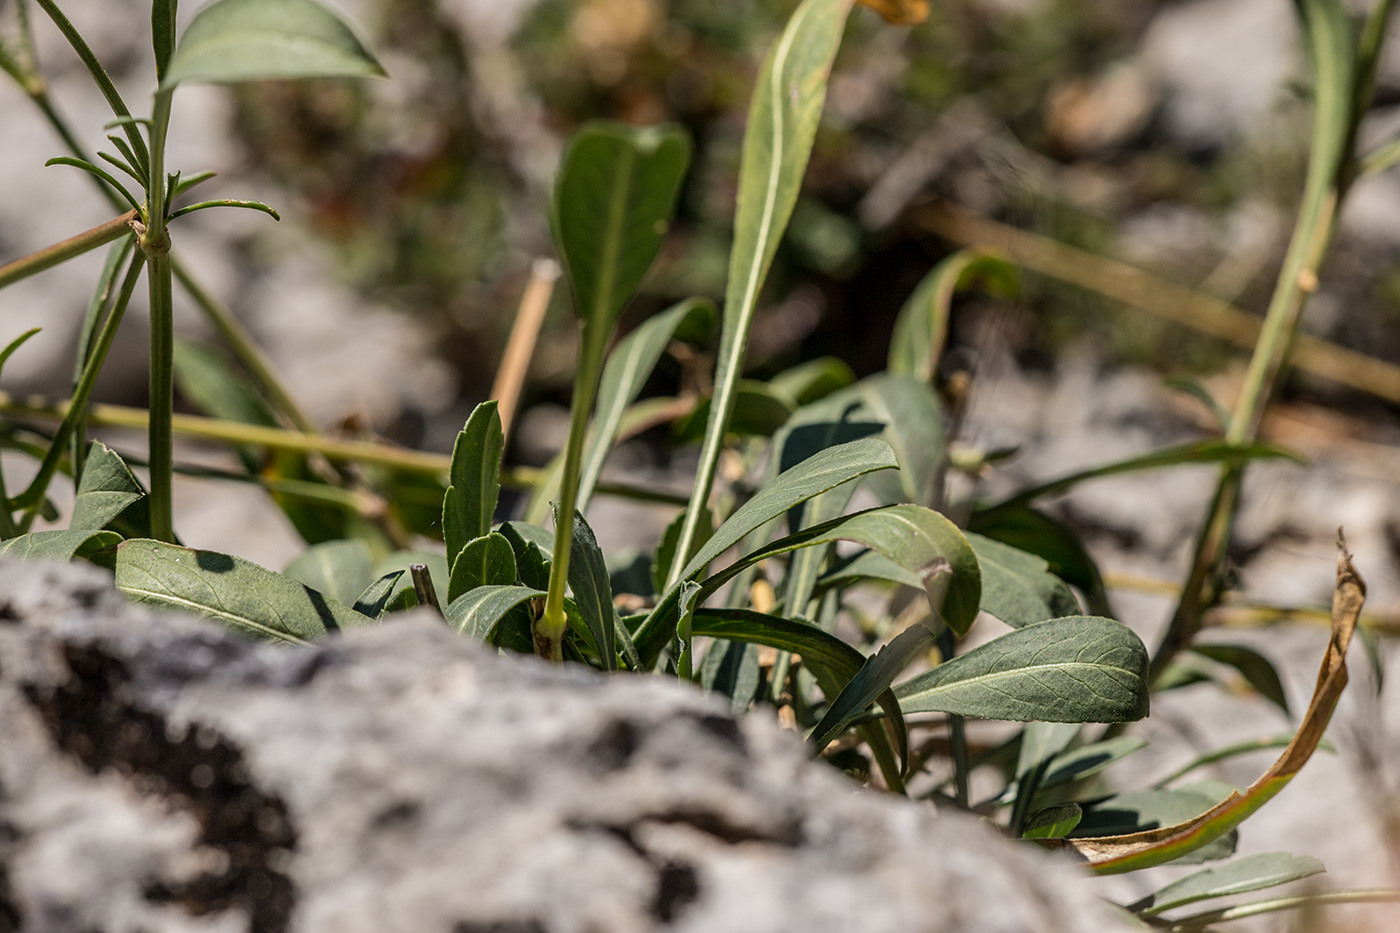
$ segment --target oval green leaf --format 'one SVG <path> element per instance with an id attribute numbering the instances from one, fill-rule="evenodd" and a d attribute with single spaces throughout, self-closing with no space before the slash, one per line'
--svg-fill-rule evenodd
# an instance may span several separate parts
<path id="1" fill-rule="evenodd" d="M 385 75 L 384 70 L 339 17 L 313 0 L 218 0 L 201 10 L 186 28 L 165 71 L 160 87 L 164 92 L 183 82 L 221 84 L 272 79 L 372 77 Z"/>

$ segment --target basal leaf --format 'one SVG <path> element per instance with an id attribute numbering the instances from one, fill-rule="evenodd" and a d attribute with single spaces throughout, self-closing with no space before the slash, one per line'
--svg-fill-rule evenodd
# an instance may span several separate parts
<path id="1" fill-rule="evenodd" d="M 523 585 L 538 589 L 547 589 L 551 562 L 547 555 L 552 554 L 552 536 L 534 524 L 506 522 L 502 524 L 499 531 L 511 545 L 515 555 L 518 578 Z M 548 538 L 547 544 L 535 539 L 535 532 Z M 532 535 L 527 539 L 526 534 Z"/>
<path id="2" fill-rule="evenodd" d="M 974 509 L 967 526 L 969 530 L 1045 559 L 1052 573 L 1083 591 L 1091 614 L 1107 617 L 1113 616 L 1099 569 L 1077 533 L 1066 524 L 1030 507 L 1016 507 L 986 511 Z"/>
<path id="3" fill-rule="evenodd" d="M 913 659 L 927 652 L 934 640 L 933 634 L 922 626 L 915 625 L 907 629 L 865 662 L 860 670 L 831 702 L 827 712 L 813 730 L 808 740 L 814 749 L 824 749 L 831 739 L 840 734 L 850 722 L 886 691 Z"/>
<path id="4" fill-rule="evenodd" d="M 160 82 L 163 91 L 185 82 L 221 84 L 270 79 L 331 78 L 382 76 L 386 73 L 340 18 L 313 0 L 218 0 L 198 12 L 182 35 Z"/>
<path id="5" fill-rule="evenodd" d="M 70 523 L 70 529 L 94 531 L 105 527 L 118 518 L 126 510 L 144 498 L 145 492 L 119 455 L 99 441 L 93 441 L 86 456 Z"/>
<path id="6" fill-rule="evenodd" d="M 352 609 L 370 618 L 377 620 L 390 610 L 390 603 L 395 591 L 396 584 L 406 571 L 398 570 L 387 573 L 368 586 L 354 602 Z"/>
<path id="7" fill-rule="evenodd" d="M 690 157 L 690 143 L 684 131 L 674 127 L 639 127 L 601 121 L 588 124 L 573 135 L 560 167 L 554 199 L 555 236 L 574 291 L 578 314 L 600 331 L 610 333 L 626 301 L 632 296 L 662 245 Z"/>
<path id="8" fill-rule="evenodd" d="M 442 524 L 448 563 L 454 561 L 468 541 L 487 535 L 490 530 L 499 495 L 499 474 L 504 445 L 504 436 L 496 400 L 480 403 L 473 411 L 455 442 L 450 471 L 451 483 L 443 500 Z"/>
<path id="9" fill-rule="evenodd" d="M 1041 787 L 1049 787 L 1083 779 L 1099 772 L 1120 760 L 1147 746 L 1147 741 L 1135 736 L 1118 736 L 1062 752 L 1053 758 L 1041 783 Z"/>
<path id="10" fill-rule="evenodd" d="M 727 431 L 731 435 L 742 437 L 771 437 L 789 420 L 795 408 L 786 396 L 772 390 L 768 384 L 754 380 L 740 379 L 736 386 L 732 412 Z M 703 437 L 710 413 L 712 398 L 699 403 L 690 414 L 675 423 L 672 433 L 672 442 L 682 445 L 698 441 Z"/>
<path id="11" fill-rule="evenodd" d="M 372 555 L 363 540 L 345 539 L 313 545 L 289 563 L 282 573 L 287 577 L 334 598 L 347 605 L 353 604 L 359 596 L 375 579 Z"/>
<path id="12" fill-rule="evenodd" d="M 1337 574 L 1333 597 L 1331 638 L 1321 666 L 1311 702 L 1294 737 L 1277 761 L 1243 793 L 1235 792 L 1220 803 L 1192 817 L 1144 831 L 1069 840 L 1076 850 L 1088 860 L 1090 870 L 1100 874 L 1118 873 L 1157 865 L 1194 852 L 1229 832 L 1278 794 L 1307 762 L 1319 744 L 1348 680 L 1345 656 L 1365 600 L 1365 585 L 1352 563 L 1339 530 Z"/>
<path id="13" fill-rule="evenodd" d="M 658 544 L 651 570 L 654 592 L 659 593 L 664 591 L 665 581 L 670 573 L 681 528 L 685 515 L 679 514 L 667 525 Z M 712 511 L 707 509 L 701 512 L 696 543 L 703 547 L 714 534 Z"/>
<path id="14" fill-rule="evenodd" d="M 380 577 L 395 571 L 403 571 L 387 604 L 390 611 L 418 605 L 411 572 L 411 564 L 423 564 L 427 567 L 435 592 L 441 594 L 449 590 L 450 574 L 445 557 L 441 554 L 428 551 L 405 550 L 392 553 L 374 566 L 371 576 Z"/>
<path id="15" fill-rule="evenodd" d="M 447 592 L 449 603 L 466 593 L 481 586 L 494 585 L 515 585 L 518 581 L 515 554 L 510 542 L 503 534 L 493 533 L 473 539 L 464 546 L 452 565 Z"/>
<path id="16" fill-rule="evenodd" d="M 768 385 L 772 391 L 787 399 L 793 407 L 805 406 L 818 401 L 839 390 L 846 388 L 855 382 L 855 375 L 849 364 L 839 358 L 828 356 L 804 362 L 783 371 L 768 380 Z"/>
<path id="17" fill-rule="evenodd" d="M 1201 870 L 1171 883 L 1131 907 L 1133 911 L 1143 916 L 1154 916 L 1168 910 L 1209 899 L 1257 891 L 1309 877 L 1326 871 L 1321 861 L 1314 858 L 1275 852 L 1251 855 L 1226 864 Z"/>
<path id="18" fill-rule="evenodd" d="M 67 562 L 75 558 L 87 557 L 117 545 L 122 540 L 120 535 L 111 531 L 78 529 L 47 531 L 25 534 L 0 542 L 0 558 L 29 561 L 52 561 Z"/>
<path id="19" fill-rule="evenodd" d="M 1208 809 L 1230 795 L 1234 789 L 1217 781 L 1197 784 L 1170 790 L 1133 791 L 1119 794 L 1086 806 L 1084 815 L 1073 837 L 1103 837 L 1159 832 Z M 1204 846 L 1180 854 L 1178 864 L 1195 864 L 1227 858 L 1234 854 L 1239 834 L 1232 830 L 1222 834 Z M 1072 846 L 1077 844 L 1073 838 L 1066 842 Z"/>
<path id="20" fill-rule="evenodd" d="M 1191 646 L 1191 651 L 1208 659 L 1235 669 L 1261 695 L 1279 707 L 1286 715 L 1290 715 L 1287 697 L 1278 674 L 1271 661 L 1255 650 L 1244 646 L 1224 644 L 1196 644 Z"/>
<path id="21" fill-rule="evenodd" d="M 1075 829 L 1082 817 L 1082 810 L 1078 804 L 1070 803 L 1041 810 L 1030 817 L 1022 834 L 1023 838 L 1063 838 Z"/>
<path id="22" fill-rule="evenodd" d="M 1075 617 L 1039 623 L 1018 629 L 976 648 L 894 688 L 905 714 L 912 712 L 946 712 L 989 719 L 1058 722 L 1120 722 L 1138 720 L 1148 713 L 1147 652 L 1139 638 L 1129 628 L 1111 620 L 1093 617 Z"/>
<path id="23" fill-rule="evenodd" d="M 685 567 L 680 575 L 683 580 L 689 578 L 756 529 L 782 515 L 795 505 L 861 475 L 898 466 L 887 444 L 873 439 L 862 439 L 823 450 L 777 477 L 731 515 Z"/>
<path id="24" fill-rule="evenodd" d="M 1065 583 L 1049 571 L 1048 563 L 1044 559 L 975 533 L 967 532 L 965 536 L 977 557 L 982 576 L 981 609 L 1013 627 L 1019 627 L 1037 622 L 1077 615 L 1081 612 L 1078 602 Z"/>
<path id="25" fill-rule="evenodd" d="M 569 565 L 568 582 L 575 600 L 593 638 L 606 669 L 615 670 L 618 663 L 613 637 L 618 624 L 607 566 L 592 530 L 581 514 L 576 514 L 572 532 L 572 555 Z"/>
<path id="26" fill-rule="evenodd" d="M 171 545 L 149 539 L 134 539 L 116 547 L 115 570 L 117 588 L 135 601 L 210 617 L 257 637 L 301 643 L 328 633 L 369 624 L 366 618 L 338 601 L 289 578 L 234 556 Z"/>
<path id="27" fill-rule="evenodd" d="M 989 279 L 1003 291 L 1015 292 L 1017 271 L 1004 260 L 981 250 L 962 250 L 941 261 L 921 282 L 899 313 L 889 347 L 887 370 L 893 375 L 909 377 L 925 383 L 932 383 L 946 338 L 952 299 L 955 292 L 967 289 L 980 278 Z"/>
<path id="28" fill-rule="evenodd" d="M 491 641 L 498 626 L 518 607 L 534 599 L 545 597 L 544 591 L 522 586 L 506 586 L 495 585 L 479 587 L 460 596 L 448 604 L 443 614 L 458 632 L 476 640 Z"/>

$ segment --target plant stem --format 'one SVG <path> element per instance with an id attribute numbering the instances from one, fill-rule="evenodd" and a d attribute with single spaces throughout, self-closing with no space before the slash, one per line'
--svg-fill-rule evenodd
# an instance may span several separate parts
<path id="1" fill-rule="evenodd" d="M 35 478 L 17 500 L 17 504 L 27 509 L 19 529 L 28 532 L 43 505 L 48 485 L 59 464 L 68 438 L 77 422 L 85 416 L 86 405 L 138 280 L 144 261 L 144 256 L 138 252 L 133 257 L 120 291 L 105 322 L 59 428 Z"/>
<path id="2" fill-rule="evenodd" d="M 165 145 L 171 110 L 173 90 L 157 90 L 152 121 L 147 190 L 148 221 L 139 241 L 149 265 L 150 344 L 149 439 L 150 530 L 152 538 L 171 543 L 175 541 L 173 522 L 173 430 L 174 379 L 173 364 L 174 332 L 170 240 L 166 227 Z"/>
<path id="3" fill-rule="evenodd" d="M 571 554 L 571 542 L 585 439 L 605 355 L 606 345 L 611 329 L 607 323 L 595 316 L 583 322 L 580 364 L 571 407 L 570 425 L 560 489 L 560 497 L 555 514 L 554 543 L 550 576 L 544 611 L 534 625 L 533 637 L 537 655 L 562 662 L 562 637 L 567 627 L 567 619 L 563 603 Z"/>
<path id="4" fill-rule="evenodd" d="M 511 332 L 494 380 L 490 397 L 498 400 L 503 433 L 508 437 L 537 339 L 557 281 L 561 271 L 559 265 L 551 259 L 540 258 L 533 262 L 529 281 L 520 302 Z"/>
<path id="5" fill-rule="evenodd" d="M 129 210 L 124 214 L 84 232 L 52 245 L 0 267 L 0 289 L 43 271 L 118 239 L 132 231 L 131 222 L 137 218 L 137 211 Z"/>

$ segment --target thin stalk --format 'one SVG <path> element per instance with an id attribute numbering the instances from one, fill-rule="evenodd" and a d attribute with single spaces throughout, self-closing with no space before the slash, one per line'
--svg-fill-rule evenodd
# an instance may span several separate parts
<path id="1" fill-rule="evenodd" d="M 520 302 L 508 341 L 493 383 L 490 397 L 498 400 L 503 433 L 508 437 L 534 350 L 561 269 L 553 260 L 542 258 L 534 260 L 529 281 Z"/>
<path id="2" fill-rule="evenodd" d="M 1332 239 L 1345 174 L 1352 160 L 1353 129 L 1358 107 L 1365 106 L 1355 98 L 1356 58 L 1348 59 L 1350 23 L 1343 14 L 1332 18 L 1313 3 L 1301 4 L 1315 75 L 1314 107 L 1309 166 L 1299 213 L 1276 287 L 1225 437 L 1237 445 L 1255 440 L 1264 411 L 1274 394 L 1307 300 L 1317 286 L 1319 268 Z M 1155 683 L 1200 630 L 1204 612 L 1219 601 L 1227 551 L 1245 469 L 1241 463 L 1223 466 L 1220 481 L 1203 524 L 1181 599 L 1149 668 L 1150 681 Z"/>
<path id="3" fill-rule="evenodd" d="M 79 234 L 0 267 L 0 289 L 60 264 L 94 249 L 112 242 L 132 232 L 131 222 L 138 217 L 137 211 L 129 210 L 124 214 Z"/>
<path id="4" fill-rule="evenodd" d="M 165 145 L 169 124 L 173 94 L 172 90 L 158 90 L 155 96 L 149 157 L 150 174 L 147 183 L 148 219 L 146 229 L 141 233 L 140 244 L 149 265 L 150 344 L 149 437 L 149 500 L 151 535 L 156 540 L 174 543 L 173 510 L 173 444 L 174 368 L 173 360 L 174 334 L 170 241 L 166 227 L 166 208 Z"/>
<path id="5" fill-rule="evenodd" d="M 536 654 L 556 661 L 562 661 L 562 637 L 567 627 L 567 619 L 563 603 L 570 561 L 572 532 L 581 472 L 584 443 L 602 369 L 607 341 L 611 328 L 596 317 L 584 321 L 580 368 L 571 407 L 570 425 L 554 529 L 555 538 L 550 576 L 544 611 L 533 627 Z"/>
<path id="6" fill-rule="evenodd" d="M 955 798 L 962 807 L 967 808 L 970 804 L 970 775 L 969 758 L 964 717 L 954 714 L 947 714 L 950 731 L 950 741 L 954 771 Z M 945 626 L 939 634 L 937 643 L 945 664 L 954 658 L 956 651 L 956 642 L 952 631 Z"/>
<path id="7" fill-rule="evenodd" d="M 88 45 L 72 24 L 52 0 L 35 0 L 56 25 L 72 47 L 86 68 L 116 116 L 131 118 L 131 114 L 111 79 Z M 147 146 L 136 125 L 128 121 L 122 126 L 133 150 L 142 161 L 147 160 Z"/>
<path id="8" fill-rule="evenodd" d="M 16 502 L 27 510 L 20 524 L 20 531 L 29 531 L 43 504 L 48 485 L 58 466 L 65 448 L 64 439 L 70 436 L 75 424 L 84 416 L 85 409 L 125 311 L 139 279 L 145 256 L 138 253 L 133 257 L 120 291 L 104 324 L 84 372 L 48 452 L 41 464 L 38 474 Z"/>
<path id="9" fill-rule="evenodd" d="M 110 249 L 99 281 L 85 314 L 75 355 L 72 385 L 76 389 L 91 358 L 101 316 L 108 307 L 121 270 L 126 263 L 134 244 L 134 235 L 129 235 L 118 242 Z M 78 477 L 82 474 L 86 452 L 86 418 L 80 415 L 74 424 L 70 441 L 70 456 L 74 476 Z"/>
<path id="10" fill-rule="evenodd" d="M 1185 931 L 1200 930 L 1213 924 L 1271 913 L 1317 906 L 1354 903 L 1376 903 L 1400 901 L 1400 889 L 1354 889 L 1276 898 L 1247 903 L 1191 915 L 1171 922 L 1170 929 L 1174 931 Z"/>

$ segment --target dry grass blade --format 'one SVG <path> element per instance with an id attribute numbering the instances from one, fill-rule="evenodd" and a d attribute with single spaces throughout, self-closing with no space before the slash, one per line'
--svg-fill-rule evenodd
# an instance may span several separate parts
<path id="1" fill-rule="evenodd" d="M 928 0 L 857 0 L 860 4 L 875 11 L 891 24 L 908 26 L 924 22 L 928 18 L 930 8 Z"/>
<path id="2" fill-rule="evenodd" d="M 993 249 L 1024 268 L 1085 289 L 1237 345 L 1253 349 L 1261 331 L 1260 319 L 1220 300 L 1173 283 L 1140 269 L 978 216 L 946 203 L 925 209 L 916 216 L 919 223 L 933 233 L 964 246 Z M 1300 333 L 1293 340 L 1291 364 L 1301 370 L 1393 402 L 1400 402 L 1400 367 Z"/>
<path id="3" fill-rule="evenodd" d="M 1059 844 L 1075 850 L 1088 861 L 1088 867 L 1097 874 L 1119 873 L 1159 865 L 1203 846 L 1237 826 L 1275 796 L 1308 761 L 1321 740 L 1348 679 L 1345 656 L 1364 603 L 1366 586 L 1350 559 L 1339 528 L 1337 577 L 1334 589 L 1331 638 L 1320 669 L 1312 700 L 1295 736 L 1272 767 L 1242 794 L 1237 792 L 1197 818 L 1171 826 L 1125 835 L 1062 840 Z"/>
<path id="4" fill-rule="evenodd" d="M 499 413 L 504 433 L 508 436 L 534 350 L 560 271 L 558 264 L 548 259 L 537 259 L 532 265 L 531 276 L 521 300 L 507 345 L 493 383 L 491 397 L 499 402 Z"/>

